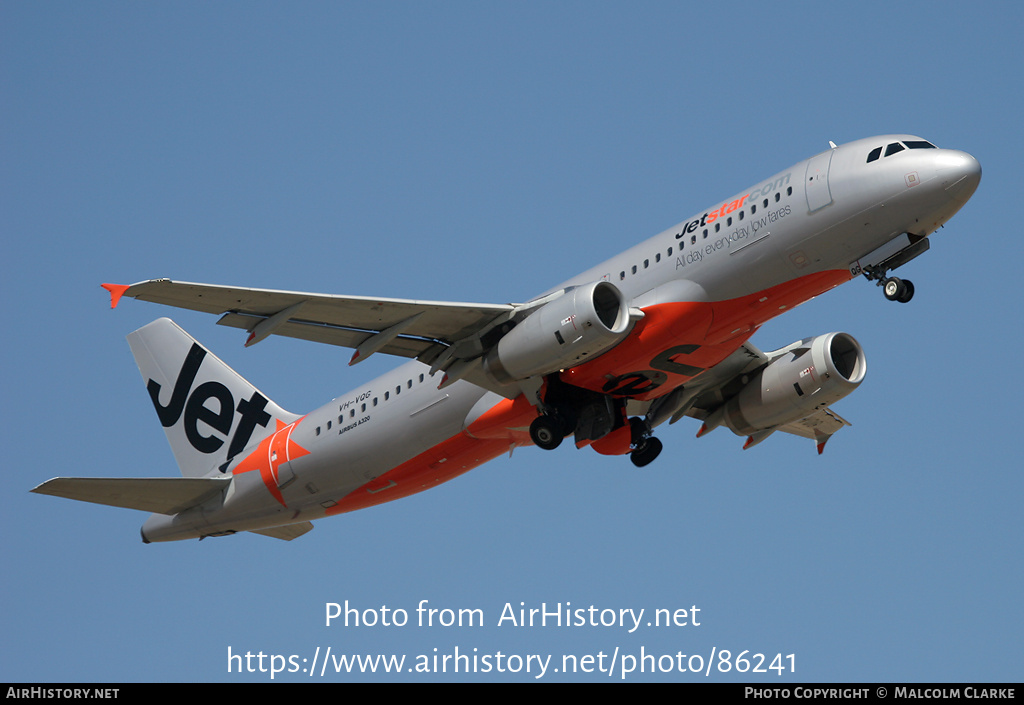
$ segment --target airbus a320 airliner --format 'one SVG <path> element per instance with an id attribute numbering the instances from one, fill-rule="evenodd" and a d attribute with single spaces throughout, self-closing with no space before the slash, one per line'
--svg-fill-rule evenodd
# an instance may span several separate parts
<path id="1" fill-rule="evenodd" d="M 829 437 L 848 423 L 829 407 L 858 387 L 866 372 L 865 352 L 851 335 L 838 332 L 810 337 L 766 354 L 747 342 L 762 323 L 859 275 L 880 285 L 886 298 L 906 303 L 915 292 L 911 283 L 889 274 L 929 249 L 929 237 L 966 203 L 980 183 L 981 167 L 973 156 L 908 135 L 886 135 L 835 146 L 755 184 L 523 304 L 475 304 L 342 296 L 197 284 L 159 279 L 128 285 L 105 284 L 114 308 L 123 296 L 221 315 L 218 323 L 248 331 L 247 346 L 274 334 L 353 348 L 351 365 L 379 352 L 413 360 L 303 416 L 284 411 L 169 319 L 155 320 L 127 338 L 183 476 L 163 478 L 53 478 L 32 490 L 39 493 L 153 512 L 141 529 L 144 543 L 253 532 L 289 541 L 307 532 L 318 519 L 404 497 L 456 477 L 518 446 L 535 445 L 550 452 L 567 437 L 604 455 L 626 455 L 641 468 L 655 459 L 663 446 L 653 429 L 688 416 L 703 422 L 697 436 L 724 425 L 752 446 L 778 431 L 812 439 L 820 453 Z"/>

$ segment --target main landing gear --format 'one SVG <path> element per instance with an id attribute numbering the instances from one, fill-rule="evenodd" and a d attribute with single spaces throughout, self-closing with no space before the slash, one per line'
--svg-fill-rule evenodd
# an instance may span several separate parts
<path id="1" fill-rule="evenodd" d="M 560 380 L 556 374 L 546 378 L 546 390 L 542 399 L 538 397 L 535 405 L 541 413 L 530 423 L 529 434 L 534 445 L 545 450 L 555 450 L 567 436 L 572 436 L 578 448 L 589 444 L 594 451 L 604 455 L 629 455 L 635 467 L 643 467 L 654 461 L 662 451 L 662 442 L 652 436 L 652 425 L 646 417 L 628 417 L 626 410 L 626 400 L 572 386 Z"/>
<path id="2" fill-rule="evenodd" d="M 651 435 L 652 431 L 648 422 L 637 417 L 629 418 L 631 430 L 633 449 L 630 453 L 630 460 L 637 468 L 644 467 L 654 461 L 662 451 L 663 445 L 661 441 Z"/>
<path id="3" fill-rule="evenodd" d="M 630 461 L 638 468 L 643 467 L 654 461 L 662 451 L 663 445 L 661 441 L 654 437 L 648 437 L 630 453 Z"/>
<path id="4" fill-rule="evenodd" d="M 654 461 L 664 448 L 662 442 L 651 435 L 651 430 L 647 422 L 637 417 L 629 418 L 631 444 L 630 461 L 637 467 L 644 467 Z M 553 450 L 559 446 L 564 438 L 570 431 L 567 424 L 561 417 L 551 414 L 546 414 L 537 417 L 531 424 L 529 431 L 531 439 L 535 445 L 544 450 Z"/>
<path id="5" fill-rule="evenodd" d="M 529 431 L 531 439 L 535 445 L 544 450 L 553 450 L 559 446 L 568 431 L 558 417 L 551 415 L 540 415 L 531 423 Z"/>

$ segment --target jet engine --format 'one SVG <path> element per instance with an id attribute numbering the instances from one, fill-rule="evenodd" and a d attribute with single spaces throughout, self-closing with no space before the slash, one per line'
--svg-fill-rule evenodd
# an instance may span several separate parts
<path id="1" fill-rule="evenodd" d="M 618 288 L 605 280 L 569 289 L 553 300 L 542 305 L 506 334 L 488 354 L 485 363 L 487 371 L 497 380 L 504 383 L 547 374 L 580 364 L 605 351 L 623 339 L 630 329 L 630 318 L 627 303 Z"/>
<path id="2" fill-rule="evenodd" d="M 858 342 L 851 335 L 836 332 L 804 340 L 786 347 L 764 367 L 733 397 L 725 404 L 723 422 L 738 435 L 751 435 L 802 419 L 846 396 L 860 385 L 866 371 L 866 358 Z"/>

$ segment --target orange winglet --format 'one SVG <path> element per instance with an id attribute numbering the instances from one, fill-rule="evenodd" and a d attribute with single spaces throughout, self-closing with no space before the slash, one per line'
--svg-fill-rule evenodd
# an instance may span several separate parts
<path id="1" fill-rule="evenodd" d="M 107 283 L 104 283 L 100 285 L 111 293 L 111 309 L 116 308 L 117 305 L 120 299 L 130 286 L 131 285 L 119 285 Z"/>

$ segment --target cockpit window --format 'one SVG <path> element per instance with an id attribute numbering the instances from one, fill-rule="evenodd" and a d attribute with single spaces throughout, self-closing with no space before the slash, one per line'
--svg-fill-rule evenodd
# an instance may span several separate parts
<path id="1" fill-rule="evenodd" d="M 898 142 L 888 145 L 885 152 L 885 156 L 887 157 L 904 150 L 904 146 Z"/>
<path id="2" fill-rule="evenodd" d="M 916 141 L 904 141 L 904 144 L 910 149 L 925 149 L 936 148 L 936 146 L 927 141 L 921 140 Z"/>
<path id="3" fill-rule="evenodd" d="M 870 152 L 867 158 L 867 163 L 870 163 L 878 159 L 881 155 L 882 147 L 877 147 Z"/>

